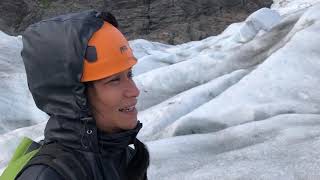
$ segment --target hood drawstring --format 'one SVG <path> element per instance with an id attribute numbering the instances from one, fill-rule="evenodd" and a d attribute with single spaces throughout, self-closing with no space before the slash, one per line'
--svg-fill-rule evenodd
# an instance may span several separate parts
<path id="1" fill-rule="evenodd" d="M 91 140 L 94 138 L 96 138 L 96 129 L 91 125 L 95 122 L 92 121 L 94 121 L 92 117 L 84 117 L 80 119 L 83 125 L 83 129 L 81 133 L 81 144 L 83 148 L 87 150 L 88 148 L 92 146 L 92 142 L 95 142 Z"/>

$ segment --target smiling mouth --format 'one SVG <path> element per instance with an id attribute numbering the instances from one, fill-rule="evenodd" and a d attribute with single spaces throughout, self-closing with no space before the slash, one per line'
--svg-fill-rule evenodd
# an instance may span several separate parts
<path id="1" fill-rule="evenodd" d="M 135 110 L 135 106 L 129 106 L 131 107 L 127 107 L 119 109 L 120 112 L 131 112 Z"/>

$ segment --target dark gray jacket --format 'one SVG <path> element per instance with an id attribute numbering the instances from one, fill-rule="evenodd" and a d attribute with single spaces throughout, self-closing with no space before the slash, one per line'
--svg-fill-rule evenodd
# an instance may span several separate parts
<path id="1" fill-rule="evenodd" d="M 83 61 L 88 41 L 94 32 L 98 30 L 103 24 L 103 20 L 97 11 L 87 11 L 85 12 L 65 15 L 42 21 L 32 25 L 27 28 L 23 35 L 23 49 L 21 54 L 25 65 L 29 87 L 38 108 L 49 114 L 50 118 L 45 129 L 45 144 L 52 143 L 57 143 L 70 150 L 75 151 L 81 155 L 89 166 L 93 174 L 92 180 L 120 180 L 125 175 L 127 165 L 136 151 L 128 146 L 136 140 L 136 136 L 142 126 L 140 122 L 135 129 L 115 134 L 107 134 L 98 130 L 91 115 L 85 93 L 85 85 L 80 82 L 82 71 Z M 17 180 L 58 180 L 63 179 L 58 172 L 47 166 L 41 165 L 35 165 L 26 169 Z"/>

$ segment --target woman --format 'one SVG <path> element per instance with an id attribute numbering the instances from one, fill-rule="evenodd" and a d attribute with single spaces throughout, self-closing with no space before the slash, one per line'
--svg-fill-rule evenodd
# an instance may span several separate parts
<path id="1" fill-rule="evenodd" d="M 65 15 L 42 21 L 28 27 L 23 36 L 23 45 L 22 56 L 26 70 L 29 88 L 38 107 L 50 116 L 45 131 L 44 143 L 39 154 L 32 159 L 19 174 L 17 180 L 48 180 L 77 179 L 81 175 L 81 179 L 104 180 L 130 179 L 135 180 L 143 180 L 147 179 L 146 173 L 149 162 L 149 154 L 145 146 L 136 137 L 142 125 L 137 119 L 137 111 L 135 107 L 139 91 L 132 79 L 132 66 L 137 62 L 127 41 L 117 28 L 118 24 L 114 17 L 108 13 L 99 13 L 95 11 L 87 11 L 85 12 Z M 44 162 L 38 157 L 47 157 Z M 134 148 L 130 148 L 129 144 L 134 144 Z"/>

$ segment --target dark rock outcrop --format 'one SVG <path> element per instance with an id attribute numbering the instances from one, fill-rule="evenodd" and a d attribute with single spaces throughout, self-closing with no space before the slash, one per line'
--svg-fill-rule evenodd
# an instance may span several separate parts
<path id="1" fill-rule="evenodd" d="M 262 7 L 269 7 L 273 0 L 178 0 L 80 0 L 21 0 L 17 1 L 5 0 L 0 0 L 0 30 L 12 35 L 16 35 L 25 29 L 28 25 L 43 19 L 66 13 L 90 9 L 97 9 L 111 12 L 116 16 L 119 21 L 121 31 L 125 33 L 129 39 L 135 39 L 140 38 L 172 44 L 177 44 L 189 41 L 198 40 L 202 39 L 206 37 L 218 34 L 230 24 L 234 22 L 242 21 L 251 13 Z"/>

